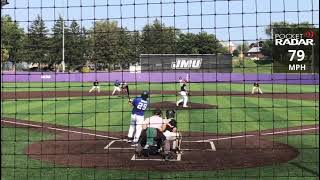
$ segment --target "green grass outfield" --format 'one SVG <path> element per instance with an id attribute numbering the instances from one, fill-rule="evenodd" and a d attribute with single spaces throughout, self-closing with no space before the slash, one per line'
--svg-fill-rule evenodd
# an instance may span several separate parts
<path id="1" fill-rule="evenodd" d="M 73 82 L 54 82 L 56 83 L 48 82 L 33 82 L 31 83 L 1 83 L 1 91 L 64 91 L 74 91 L 72 90 L 88 91 L 92 87 L 92 83 L 85 82 L 81 83 Z M 188 88 L 193 91 L 230 91 L 251 92 L 252 84 L 218 83 L 188 83 Z M 298 93 L 315 92 L 319 92 L 319 85 L 304 85 L 270 84 L 261 84 L 261 87 L 264 92 L 293 92 Z M 165 84 L 157 83 L 129 83 L 130 90 L 177 90 L 179 89 L 178 83 L 163 83 Z M 102 92 L 103 91 L 113 91 L 113 83 L 105 82 L 100 82 Z"/>
<path id="2" fill-rule="evenodd" d="M 189 101 L 214 105 L 218 105 L 220 109 L 196 110 L 178 110 L 176 118 L 182 131 L 188 131 L 207 132 L 228 133 L 249 131 L 276 128 L 283 128 L 300 125 L 317 124 L 319 120 L 319 116 L 318 101 L 304 101 L 298 100 L 251 98 L 246 97 L 214 96 L 191 96 Z M 127 131 L 130 121 L 131 107 L 128 103 L 126 98 L 114 97 L 94 97 L 80 97 L 68 98 L 46 99 L 18 100 L 7 100 L 1 102 L 1 108 L 2 116 L 34 121 L 81 127 L 106 131 Z M 171 101 L 175 102 L 177 97 L 173 95 L 163 97 L 155 96 L 150 98 L 151 102 Z M 147 111 L 146 117 L 150 116 L 150 111 Z"/>
<path id="3" fill-rule="evenodd" d="M 1 179 L 9 180 L 24 179 L 37 179 L 48 180 L 59 179 L 80 180 L 129 179 L 212 179 L 231 180 L 256 179 L 289 179 L 298 180 L 302 179 L 311 180 L 318 179 L 319 169 L 319 135 L 301 135 L 285 137 L 274 139 L 281 142 L 286 143 L 298 149 L 300 153 L 298 157 L 287 163 L 271 166 L 267 166 L 255 168 L 238 169 L 232 170 L 208 171 L 197 172 L 192 171 L 188 172 L 177 172 L 165 173 L 167 172 L 134 171 L 93 169 L 65 167 L 35 160 L 28 158 L 23 152 L 27 145 L 36 141 L 53 139 L 55 135 L 31 131 L 21 128 L 16 129 L 12 128 L 2 127 L 1 132 L 1 145 L 2 149 L 1 166 Z"/>

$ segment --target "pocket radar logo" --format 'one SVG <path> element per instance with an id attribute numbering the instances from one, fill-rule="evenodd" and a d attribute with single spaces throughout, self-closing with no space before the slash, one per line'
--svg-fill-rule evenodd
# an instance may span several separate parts
<path id="1" fill-rule="evenodd" d="M 287 45 L 292 46 L 302 46 L 300 45 L 309 46 L 313 46 L 314 44 L 314 39 L 315 34 L 312 30 L 308 30 L 303 33 L 299 34 L 291 34 L 277 33 L 274 35 L 275 41 L 275 45 L 278 46 L 283 46 Z"/>
<path id="2" fill-rule="evenodd" d="M 274 28 L 273 31 L 273 40 L 274 44 L 273 49 L 273 58 L 275 63 L 277 67 L 274 67 L 274 72 L 297 73 L 309 73 L 314 71 L 316 64 L 316 60 L 318 56 L 316 50 L 315 52 L 315 47 L 318 43 L 318 33 L 316 29 L 308 28 Z"/>
<path id="3" fill-rule="evenodd" d="M 303 35 L 304 35 L 305 38 L 309 39 L 313 39 L 315 35 L 314 31 L 310 30 L 306 31 L 305 31 Z"/>

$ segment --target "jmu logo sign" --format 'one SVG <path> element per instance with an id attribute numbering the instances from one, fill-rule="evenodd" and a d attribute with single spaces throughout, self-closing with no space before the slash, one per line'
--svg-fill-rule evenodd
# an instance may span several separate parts
<path id="1" fill-rule="evenodd" d="M 173 69 L 200 69 L 202 64 L 202 58 L 177 58 L 175 62 L 172 62 L 171 67 Z"/>

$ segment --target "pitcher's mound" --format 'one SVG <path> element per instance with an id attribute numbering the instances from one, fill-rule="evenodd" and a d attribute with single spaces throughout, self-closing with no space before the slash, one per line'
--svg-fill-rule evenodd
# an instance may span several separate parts
<path id="1" fill-rule="evenodd" d="M 205 104 L 195 103 L 190 102 L 188 103 L 188 107 L 182 107 L 182 103 L 178 106 L 177 107 L 175 102 L 166 101 L 162 101 L 164 102 L 153 103 L 149 106 L 153 109 L 217 109 L 218 106 L 214 105 Z"/>

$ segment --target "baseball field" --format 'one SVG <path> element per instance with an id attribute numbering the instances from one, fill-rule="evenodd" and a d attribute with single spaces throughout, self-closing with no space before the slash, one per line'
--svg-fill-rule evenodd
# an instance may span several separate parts
<path id="1" fill-rule="evenodd" d="M 110 96 L 114 84 L 101 82 L 101 92 L 88 93 L 92 83 L 61 82 L 43 83 L 32 82 L 28 83 L 2 83 L 1 100 L 1 122 L 2 172 L 1 177 L 5 179 L 162 179 L 286 179 L 317 179 L 319 175 L 319 85 L 261 84 L 264 94 L 251 95 L 252 84 L 228 83 L 189 83 L 190 95 L 188 108 L 178 108 L 176 115 L 179 130 L 183 134 L 181 160 L 165 162 L 158 158 L 150 159 L 133 159 L 134 149 L 127 143 L 123 141 L 129 128 L 131 109 L 127 96 Z M 152 108 L 168 109 L 175 108 L 175 103 L 179 97 L 177 92 L 180 86 L 176 83 L 130 83 L 130 99 L 140 94 L 142 90 L 150 90 L 150 107 L 144 117 L 150 117 Z"/>
<path id="2" fill-rule="evenodd" d="M 1 179 L 10 180 L 186 180 L 319 180 L 319 4 L 318 0 L 24 0 L 1 0 Z"/>

